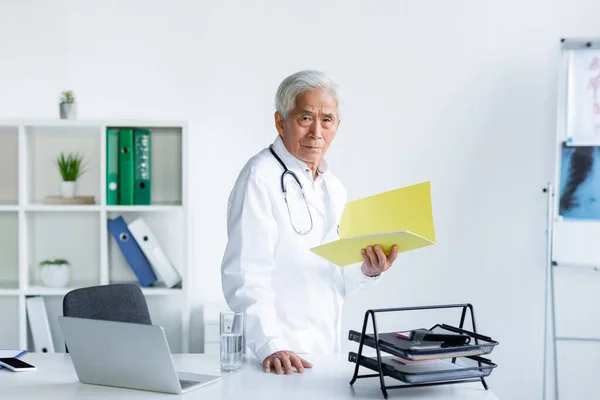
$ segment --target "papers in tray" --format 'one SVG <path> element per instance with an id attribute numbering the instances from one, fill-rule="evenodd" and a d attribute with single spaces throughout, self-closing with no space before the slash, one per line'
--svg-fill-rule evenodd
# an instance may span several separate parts
<path id="1" fill-rule="evenodd" d="M 497 365 L 486 359 L 478 357 L 470 358 L 460 358 L 453 361 L 447 360 L 432 360 L 429 362 L 419 362 L 408 364 L 403 363 L 399 361 L 394 357 L 386 356 L 381 356 L 381 370 L 384 375 L 392 377 L 407 383 L 416 383 L 439 382 L 455 380 L 479 378 L 488 376 Z M 349 352 L 349 361 L 357 363 L 374 371 L 379 372 L 380 368 L 376 357 L 359 356 L 354 352 Z"/>

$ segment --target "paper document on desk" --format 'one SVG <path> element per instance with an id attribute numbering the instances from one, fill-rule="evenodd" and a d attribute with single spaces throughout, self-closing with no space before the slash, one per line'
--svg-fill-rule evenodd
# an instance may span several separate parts
<path id="1" fill-rule="evenodd" d="M 311 249 L 313 252 L 339 266 L 344 266 L 362 262 L 361 250 L 369 245 L 380 245 L 386 255 L 390 253 L 393 245 L 397 245 L 399 253 L 416 249 L 435 244 L 436 240 L 433 220 L 430 182 L 424 182 L 349 202 L 345 206 L 339 227 L 339 240 L 334 241 Z"/>
<path id="2" fill-rule="evenodd" d="M 27 352 L 26 350 L 14 349 L 0 349 L 0 358 L 17 358 L 23 355 Z"/>

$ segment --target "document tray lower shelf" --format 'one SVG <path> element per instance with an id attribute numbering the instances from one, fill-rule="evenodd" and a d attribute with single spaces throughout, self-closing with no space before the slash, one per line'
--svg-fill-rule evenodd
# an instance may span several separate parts
<path id="1" fill-rule="evenodd" d="M 383 375 L 388 376 L 409 384 L 419 383 L 447 382 L 451 381 L 474 380 L 489 376 L 496 365 L 489 360 L 481 357 L 462 357 L 454 359 L 455 362 L 445 359 L 431 360 L 421 364 L 416 364 L 406 365 L 392 356 L 382 356 L 381 358 Z M 350 352 L 348 359 L 350 362 L 355 363 L 379 373 L 378 362 L 376 357 L 359 356 L 354 352 Z"/>
<path id="2" fill-rule="evenodd" d="M 476 333 L 444 324 L 438 324 L 430 329 L 436 333 L 457 333 L 468 335 L 471 339 L 470 344 L 450 347 L 442 347 L 441 343 L 437 342 L 415 342 L 411 340 L 402 338 L 397 336 L 396 332 L 387 332 L 378 334 L 379 344 L 381 351 L 409 360 L 415 361 L 446 358 L 463 357 L 490 354 L 494 348 L 498 343 L 490 338 Z M 377 348 L 373 334 L 365 334 L 364 345 L 373 348 Z M 360 343 L 361 339 L 361 333 L 353 330 L 349 330 L 348 339 Z"/>

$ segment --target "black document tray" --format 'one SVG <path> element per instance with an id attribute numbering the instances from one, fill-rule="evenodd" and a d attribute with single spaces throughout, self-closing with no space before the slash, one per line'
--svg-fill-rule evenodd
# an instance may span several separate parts
<path id="1" fill-rule="evenodd" d="M 452 360 L 446 359 L 430 360 L 427 364 L 413 365 L 407 365 L 395 360 L 395 356 L 381 356 L 382 370 L 383 374 L 409 384 L 418 383 L 427 383 L 478 379 L 489 376 L 492 371 L 497 365 L 487 359 L 475 356 L 471 357 L 460 357 Z M 379 372 L 378 362 L 376 357 L 372 357 L 360 356 L 360 361 L 358 354 L 350 351 L 348 360 L 375 371 Z"/>
<path id="2" fill-rule="evenodd" d="M 465 345 L 449 347 L 442 347 L 440 342 L 415 342 L 411 340 L 398 337 L 395 332 L 379 333 L 379 345 L 381 350 L 404 359 L 416 361 L 432 359 L 462 357 L 482 355 L 491 353 L 494 347 L 499 343 L 486 336 L 444 324 L 437 324 L 430 329 L 436 333 L 457 333 L 467 335 L 472 338 L 470 343 Z M 359 343 L 361 339 L 361 333 L 350 329 L 348 338 Z M 364 345 L 375 348 L 375 341 L 372 335 L 366 334 Z"/>

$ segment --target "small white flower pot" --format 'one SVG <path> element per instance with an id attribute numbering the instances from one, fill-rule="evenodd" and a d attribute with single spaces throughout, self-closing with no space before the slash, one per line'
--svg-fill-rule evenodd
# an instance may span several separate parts
<path id="1" fill-rule="evenodd" d="M 59 288 L 63 288 L 69 285 L 70 279 L 70 264 L 56 264 L 54 265 L 46 265 L 40 266 L 40 278 L 42 282 L 45 286 Z"/>
<path id="2" fill-rule="evenodd" d="M 77 117 L 77 104 L 75 103 L 60 103 L 60 115 L 61 119 L 76 119 Z"/>
<path id="3" fill-rule="evenodd" d="M 62 197 L 67 198 L 72 198 L 75 196 L 76 190 L 76 181 L 62 181 L 61 184 L 61 191 Z"/>

